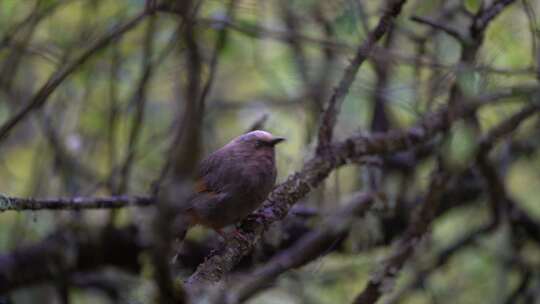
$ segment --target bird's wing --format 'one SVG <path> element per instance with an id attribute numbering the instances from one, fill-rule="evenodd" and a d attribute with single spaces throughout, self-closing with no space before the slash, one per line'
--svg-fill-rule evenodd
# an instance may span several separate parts
<path id="1" fill-rule="evenodd" d="M 220 152 L 219 150 L 211 154 L 200 163 L 199 168 L 198 176 L 195 185 L 195 191 L 198 193 L 214 193 L 216 194 L 222 192 L 224 187 L 222 177 L 222 170 L 223 170 L 220 166 Z"/>
<path id="2" fill-rule="evenodd" d="M 187 211 L 194 209 L 196 205 L 199 205 L 205 202 L 215 202 L 220 197 L 220 188 L 215 186 L 215 181 L 213 182 L 212 176 L 212 172 L 216 171 L 218 166 L 217 157 L 212 154 L 199 163 L 197 175 L 194 186 L 194 192 L 189 199 L 190 202 Z"/>
<path id="3" fill-rule="evenodd" d="M 227 194 L 236 193 L 244 187 L 245 182 L 241 184 L 242 176 L 242 166 L 238 163 L 242 159 L 235 150 L 230 148 L 228 149 L 220 149 L 207 156 L 199 165 L 198 178 L 196 184 L 196 191 L 201 192 L 210 192 L 218 194 Z"/>

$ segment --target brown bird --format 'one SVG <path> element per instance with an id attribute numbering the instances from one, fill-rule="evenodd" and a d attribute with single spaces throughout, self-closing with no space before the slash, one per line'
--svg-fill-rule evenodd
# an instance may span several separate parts
<path id="1" fill-rule="evenodd" d="M 275 145 L 282 142 L 284 138 L 274 136 L 269 132 L 257 130 L 242 135 L 234 139 L 224 146 L 211 154 L 205 159 L 200 164 L 195 194 L 191 197 L 187 206 L 188 221 L 190 226 L 199 224 L 214 229 L 222 236 L 221 228 L 235 223 L 246 217 L 258 207 L 265 199 L 274 186 L 277 172 L 275 164 Z"/>

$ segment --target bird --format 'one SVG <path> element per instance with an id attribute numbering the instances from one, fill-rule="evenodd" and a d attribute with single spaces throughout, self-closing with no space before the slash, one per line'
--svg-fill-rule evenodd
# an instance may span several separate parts
<path id="1" fill-rule="evenodd" d="M 225 239 L 222 228 L 238 222 L 246 217 L 261 205 L 273 188 L 276 180 L 277 172 L 275 157 L 275 146 L 286 139 L 282 137 L 276 137 L 266 131 L 256 130 L 238 136 L 222 147 L 209 155 L 199 164 L 193 195 L 188 200 L 186 211 L 189 227 L 200 225 L 214 230 Z"/>

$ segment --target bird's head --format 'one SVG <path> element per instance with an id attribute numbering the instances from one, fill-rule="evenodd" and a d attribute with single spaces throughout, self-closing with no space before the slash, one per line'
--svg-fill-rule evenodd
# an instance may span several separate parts
<path id="1" fill-rule="evenodd" d="M 275 146 L 286 139 L 282 137 L 275 137 L 270 133 L 265 131 L 259 130 L 255 130 L 242 135 L 236 138 L 231 142 L 236 145 L 251 150 L 255 153 L 259 151 L 273 151 Z"/>

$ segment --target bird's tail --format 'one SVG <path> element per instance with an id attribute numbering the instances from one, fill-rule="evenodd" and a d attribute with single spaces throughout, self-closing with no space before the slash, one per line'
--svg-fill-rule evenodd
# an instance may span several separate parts
<path id="1" fill-rule="evenodd" d="M 181 248 L 184 240 L 190 228 L 196 225 L 198 222 L 196 214 L 190 208 L 177 216 L 173 226 L 175 239 L 175 245 L 174 251 L 175 253 L 171 261 L 171 264 L 175 264 L 177 263 Z"/>
<path id="2" fill-rule="evenodd" d="M 183 241 L 185 238 L 189 229 L 195 225 L 196 225 L 197 221 L 195 216 L 193 215 L 191 210 L 187 210 L 187 212 L 183 212 L 183 213 L 177 216 L 173 226 L 175 236 L 179 241 Z"/>

